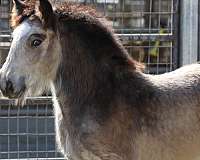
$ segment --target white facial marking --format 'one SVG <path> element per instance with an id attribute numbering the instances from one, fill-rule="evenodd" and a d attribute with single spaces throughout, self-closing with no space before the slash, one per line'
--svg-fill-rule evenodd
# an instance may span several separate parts
<path id="1" fill-rule="evenodd" d="M 31 27 L 29 23 L 27 22 L 25 22 L 23 23 L 16 28 L 13 32 L 13 39 L 14 37 L 13 41 L 16 41 L 20 39 L 26 35 L 31 31 Z"/>
<path id="2" fill-rule="evenodd" d="M 2 76 L 4 80 L 0 82 L 1 83 L 1 87 L 6 88 L 6 80 L 10 80 L 13 84 L 14 90 L 17 93 L 22 87 L 22 83 L 21 79 L 23 78 L 23 85 L 25 85 L 26 89 L 22 98 L 28 95 L 34 96 L 35 95 L 39 95 L 45 90 L 49 88 L 49 81 L 53 79 L 56 75 L 57 68 L 60 61 L 60 54 L 52 54 L 55 53 L 60 53 L 60 46 L 58 41 L 53 35 L 53 31 L 49 30 L 44 30 L 41 24 L 36 22 L 35 24 L 33 21 L 29 22 L 28 20 L 23 22 L 18 26 L 14 30 L 12 34 L 13 38 L 11 45 L 10 50 L 5 62 L 0 71 Z M 34 39 L 36 34 L 41 35 L 45 35 L 45 39 L 44 39 L 39 47 L 32 47 L 31 45 Z M 48 48 L 50 41 L 53 46 L 51 50 Z"/>
<path id="3" fill-rule="evenodd" d="M 12 34 L 13 36 L 13 40 L 11 44 L 10 50 L 6 61 L 1 69 L 4 72 L 8 71 L 6 72 L 8 73 L 9 68 L 12 68 L 8 66 L 12 66 L 14 64 L 10 62 L 11 58 L 14 55 L 9 53 L 12 53 L 16 50 L 16 49 L 20 47 L 22 48 L 20 44 L 21 42 L 20 40 L 25 36 L 31 31 L 31 27 L 29 23 L 27 22 L 23 22 L 23 23 L 19 25 L 19 26 L 15 28 Z"/>

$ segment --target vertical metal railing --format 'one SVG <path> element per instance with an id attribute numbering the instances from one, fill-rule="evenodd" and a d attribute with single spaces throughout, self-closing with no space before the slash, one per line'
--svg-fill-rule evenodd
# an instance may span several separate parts
<path id="1" fill-rule="evenodd" d="M 189 0 L 191 1 L 186 0 L 182 0 L 181 3 L 181 9 L 180 20 L 181 18 L 180 25 L 180 61 L 181 65 L 187 65 L 185 64 L 195 63 L 198 59 L 198 6 L 199 0 Z"/>
<path id="2" fill-rule="evenodd" d="M 200 2 L 198 2 L 198 62 L 200 59 Z"/>

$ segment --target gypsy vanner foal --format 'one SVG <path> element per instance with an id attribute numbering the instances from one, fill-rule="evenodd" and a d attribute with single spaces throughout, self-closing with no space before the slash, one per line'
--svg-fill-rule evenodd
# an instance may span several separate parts
<path id="1" fill-rule="evenodd" d="M 109 28 L 105 24 L 105 19 L 96 14 L 92 8 L 69 4 L 62 6 L 53 10 L 51 4 L 46 0 L 37 0 L 35 4 L 30 2 L 14 0 L 14 4 L 12 18 L 12 24 L 14 28 L 12 44 L 6 61 L 0 71 L 0 83 L 1 89 L 4 95 L 10 98 L 17 98 L 21 104 L 27 95 L 36 95 L 45 89 L 50 87 L 52 92 L 54 104 L 56 133 L 58 145 L 66 157 L 76 160 L 194 160 L 200 156 L 200 65 L 196 64 L 187 66 L 170 73 L 154 76 L 145 74 L 140 71 L 139 66 L 128 54 Z"/>

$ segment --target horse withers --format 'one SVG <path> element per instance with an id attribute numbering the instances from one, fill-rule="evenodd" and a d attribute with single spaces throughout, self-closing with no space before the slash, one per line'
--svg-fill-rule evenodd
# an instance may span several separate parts
<path id="1" fill-rule="evenodd" d="M 11 22 L 14 30 L 12 34 L 13 38 L 7 59 L 0 71 L 0 87 L 4 96 L 18 99 L 19 103 L 23 103 L 24 99 L 28 96 L 38 95 L 43 91 L 50 88 L 52 92 L 54 104 L 55 123 L 56 137 L 58 146 L 64 155 L 75 160 L 196 160 L 200 155 L 200 64 L 189 65 L 172 72 L 161 75 L 147 75 L 142 72 L 141 65 L 132 59 L 115 36 L 103 17 L 95 12 L 92 8 L 74 4 L 67 4 L 52 8 L 51 4 L 47 0 L 25 1 L 14 0 Z"/>

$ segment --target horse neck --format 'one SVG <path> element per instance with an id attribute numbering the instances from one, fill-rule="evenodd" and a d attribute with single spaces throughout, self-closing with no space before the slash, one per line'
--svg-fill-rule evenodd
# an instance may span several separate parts
<path id="1" fill-rule="evenodd" d="M 90 54 L 94 53 L 87 53 L 90 51 L 86 48 L 82 47 L 78 48 L 79 44 L 74 43 L 71 41 L 62 46 L 67 46 L 63 48 L 64 51 L 62 55 L 62 60 L 58 69 L 56 78 L 54 84 L 56 91 L 56 97 L 66 97 L 63 99 L 67 99 L 70 104 L 78 104 L 82 105 L 93 104 L 97 104 L 104 101 L 105 103 L 109 101 L 108 98 L 112 96 L 113 87 L 112 86 L 112 75 L 101 62 L 96 62 Z"/>
<path id="2" fill-rule="evenodd" d="M 132 105 L 137 103 L 139 98 L 143 97 L 143 103 L 147 99 L 149 99 L 149 95 L 153 95 L 154 90 L 151 84 L 145 78 L 141 72 L 137 71 L 129 71 L 124 69 L 117 71 L 102 69 L 99 65 L 91 64 L 86 60 L 82 60 L 82 62 L 78 60 L 74 62 L 68 58 L 67 63 L 61 64 L 58 70 L 55 82 L 54 83 L 56 91 L 56 96 L 64 101 L 67 100 L 69 104 L 88 105 L 102 105 L 107 106 L 111 101 L 115 101 L 116 99 L 120 99 L 125 103 Z"/>
<path id="3" fill-rule="evenodd" d="M 56 96 L 65 97 L 70 104 L 77 104 L 104 105 L 106 106 L 117 97 L 124 97 L 124 99 L 136 99 L 137 94 L 134 94 L 143 87 L 149 88 L 142 76 L 141 72 L 137 72 L 134 63 L 130 58 L 122 46 L 115 38 L 111 33 L 102 29 L 98 29 L 98 26 L 93 29 L 88 29 L 89 27 L 83 25 L 77 26 L 79 25 L 67 24 L 62 23 L 60 29 L 60 41 L 62 49 L 62 58 L 57 74 L 54 84 L 57 92 Z M 68 27 L 66 30 L 66 25 Z"/>

